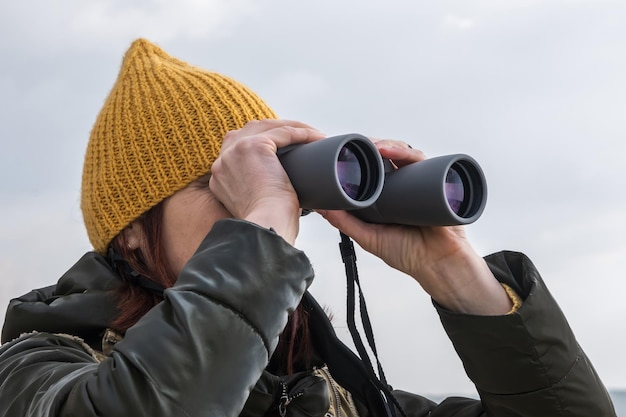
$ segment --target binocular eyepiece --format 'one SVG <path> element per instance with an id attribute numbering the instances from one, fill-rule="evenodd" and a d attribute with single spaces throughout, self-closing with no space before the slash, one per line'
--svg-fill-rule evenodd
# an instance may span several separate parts
<path id="1" fill-rule="evenodd" d="M 358 134 L 347 134 L 301 145 L 294 145 L 279 149 L 278 156 L 297 194 L 302 209 L 336 209 L 349 210 L 360 219 L 373 223 L 388 223 L 421 226 L 446 226 L 472 223 L 480 217 L 486 204 L 487 190 L 485 179 L 481 168 L 473 158 L 463 154 L 441 156 L 410 164 L 396 169 L 389 161 L 383 160 L 374 144 L 367 138 Z"/>

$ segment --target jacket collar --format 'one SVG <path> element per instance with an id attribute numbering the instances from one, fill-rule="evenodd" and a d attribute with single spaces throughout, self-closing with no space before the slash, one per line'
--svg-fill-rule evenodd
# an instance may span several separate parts
<path id="1" fill-rule="evenodd" d="M 2 343 L 15 339 L 24 333 L 35 331 L 42 332 L 71 334 L 79 337 L 96 350 L 100 350 L 103 333 L 117 313 L 115 298 L 111 291 L 121 284 L 121 279 L 116 275 L 103 257 L 95 252 L 88 252 L 61 277 L 55 285 L 32 291 L 11 301 L 7 311 L 1 338 Z"/>

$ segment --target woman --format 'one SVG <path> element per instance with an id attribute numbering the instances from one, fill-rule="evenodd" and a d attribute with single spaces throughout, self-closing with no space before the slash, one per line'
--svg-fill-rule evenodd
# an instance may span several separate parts
<path id="1" fill-rule="evenodd" d="M 449 398 L 438 405 L 418 395 L 390 391 L 359 358 L 339 342 L 322 310 L 306 290 L 314 276 L 306 255 L 294 248 L 301 212 L 296 195 L 276 156 L 277 148 L 324 139 L 322 132 L 299 122 L 280 120 L 254 93 L 232 79 L 191 66 L 172 57 L 146 40 L 137 40 L 127 52 L 117 80 L 94 125 L 85 158 L 81 205 L 88 234 L 94 247 L 54 285 L 12 300 L 3 329 L 0 353 L 0 416 L 321 416 L 325 415 L 376 416 L 614 416 L 610 399 L 534 267 L 522 254 L 503 252 L 482 260 L 473 250 L 460 227 L 425 228 L 367 224 L 342 211 L 320 211 L 327 221 L 391 266 L 412 276 L 433 299 L 443 323 L 482 399 Z M 380 154 L 400 166 L 424 159 L 422 153 L 396 141 L 378 141 Z"/>

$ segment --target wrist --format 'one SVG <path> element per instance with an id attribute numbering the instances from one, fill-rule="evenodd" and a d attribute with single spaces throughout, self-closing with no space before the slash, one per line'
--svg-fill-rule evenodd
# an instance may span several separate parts
<path id="1" fill-rule="evenodd" d="M 437 303 L 452 311 L 465 314 L 480 315 L 503 315 L 509 313 L 513 307 L 513 303 L 506 291 L 497 280 L 483 259 L 471 251 L 470 253 L 455 257 L 455 259 L 445 262 L 438 273 L 438 277 L 429 293 Z"/>
<path id="2" fill-rule="evenodd" d="M 282 237 L 286 241 L 292 245 L 294 245 L 299 229 L 299 213 L 294 214 L 288 211 L 275 210 L 273 211 L 256 211 L 249 214 L 244 220 L 254 223 L 264 228 L 271 229 L 278 235 Z"/>

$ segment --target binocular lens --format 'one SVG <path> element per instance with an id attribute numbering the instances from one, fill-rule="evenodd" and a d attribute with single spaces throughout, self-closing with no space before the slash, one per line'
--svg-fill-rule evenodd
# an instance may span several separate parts
<path id="1" fill-rule="evenodd" d="M 337 161 L 337 175 L 340 185 L 346 194 L 351 198 L 355 200 L 360 200 L 362 192 L 362 172 L 361 163 L 353 150 L 351 150 L 349 145 L 345 145 L 340 149 Z"/>
<path id="2" fill-rule="evenodd" d="M 293 186 L 303 209 L 351 210 L 366 207 L 374 203 L 381 193 L 384 179 L 384 166 L 377 148 L 368 138 L 357 134 L 348 134 L 300 145 L 293 145 L 279 149 L 277 155 Z"/>
<path id="3" fill-rule="evenodd" d="M 465 188 L 464 183 L 459 173 L 455 168 L 451 167 L 448 171 L 446 175 L 444 187 L 445 187 L 445 195 L 448 203 L 453 212 L 459 216 L 464 209 L 465 203 Z"/>

